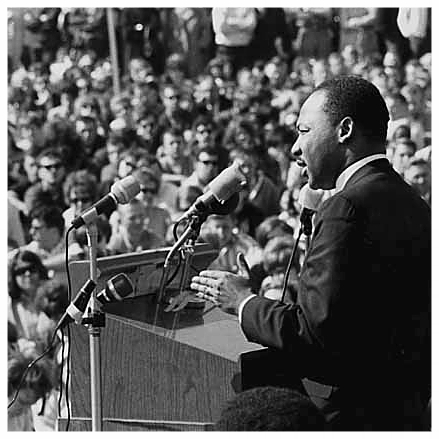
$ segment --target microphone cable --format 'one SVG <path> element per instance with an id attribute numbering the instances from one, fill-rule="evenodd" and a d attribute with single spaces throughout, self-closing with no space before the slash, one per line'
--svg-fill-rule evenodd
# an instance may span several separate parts
<path id="1" fill-rule="evenodd" d="M 295 258 L 298 247 L 299 242 L 302 235 L 304 231 L 303 224 L 300 228 L 298 237 L 297 238 L 290 257 L 289 260 L 285 274 L 282 290 L 281 302 L 284 303 L 286 291 L 287 289 L 288 280 L 293 263 L 293 262 Z"/>
<path id="2" fill-rule="evenodd" d="M 24 383 L 24 381 L 31 368 L 40 360 L 46 355 L 49 353 L 53 346 L 54 340 L 56 335 L 56 331 L 54 331 L 54 333 L 50 342 L 46 349 L 37 357 L 28 364 L 22 376 L 16 391 L 13 398 L 12 399 L 9 403 L 7 408 L 9 409 L 16 401 L 20 391 Z"/>

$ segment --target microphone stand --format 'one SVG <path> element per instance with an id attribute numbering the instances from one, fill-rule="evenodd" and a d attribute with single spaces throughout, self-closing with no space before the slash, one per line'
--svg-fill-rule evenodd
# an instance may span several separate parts
<path id="1" fill-rule="evenodd" d="M 181 294 L 184 287 L 184 283 L 189 272 L 190 265 L 194 251 L 195 242 L 200 232 L 200 228 L 202 224 L 207 218 L 207 214 L 201 214 L 197 215 L 190 216 L 189 224 L 170 250 L 167 255 L 164 263 L 162 276 L 159 289 L 158 298 L 159 303 L 162 300 L 169 274 L 169 265 L 173 257 L 181 247 L 185 244 L 183 249 L 185 253 L 184 256 L 184 267 L 179 289 Z"/>
<path id="2" fill-rule="evenodd" d="M 100 342 L 101 328 L 105 326 L 105 315 L 102 313 L 100 304 L 96 298 L 96 289 L 95 289 L 89 302 L 89 306 L 87 312 L 87 317 L 83 318 L 82 324 L 88 325 L 89 338 L 90 360 L 91 394 L 92 424 L 92 431 L 103 431 L 102 401 L 102 387 L 101 364 L 101 347 Z M 97 283 L 98 272 L 97 265 L 97 237 L 98 235 L 96 223 L 92 222 L 85 225 L 89 250 L 89 259 L 90 279 Z"/>

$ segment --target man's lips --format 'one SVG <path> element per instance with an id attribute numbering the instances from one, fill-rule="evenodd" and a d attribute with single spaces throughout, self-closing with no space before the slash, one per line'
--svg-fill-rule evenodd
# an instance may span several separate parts
<path id="1" fill-rule="evenodd" d="M 304 161 L 299 159 L 300 160 L 296 160 L 296 164 L 301 168 L 302 168 L 300 173 L 302 177 L 308 177 L 307 168 L 308 170 L 307 165 Z"/>

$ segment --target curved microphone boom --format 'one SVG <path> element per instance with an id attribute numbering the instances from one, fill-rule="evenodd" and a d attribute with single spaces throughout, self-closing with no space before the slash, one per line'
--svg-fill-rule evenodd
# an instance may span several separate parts
<path id="1" fill-rule="evenodd" d="M 89 279 L 81 289 L 73 301 L 69 305 L 57 325 L 55 330 L 62 329 L 69 323 L 74 321 L 76 324 L 80 324 L 83 316 L 96 284 L 94 281 Z M 97 294 L 96 299 L 102 304 L 104 304 L 119 301 L 133 292 L 134 288 L 130 280 L 126 275 L 122 273 L 112 277 L 107 281 L 106 286 L 102 291 Z"/>
<path id="2" fill-rule="evenodd" d="M 206 193 L 197 198 L 193 204 L 183 215 L 179 220 L 180 221 L 196 215 L 207 215 L 211 214 L 226 215 L 232 212 L 237 206 L 239 202 L 239 192 L 247 182 L 247 180 L 239 165 L 236 162 L 224 170 L 208 184 Z"/>
<path id="3" fill-rule="evenodd" d="M 110 187 L 110 192 L 98 201 L 92 206 L 72 221 L 72 226 L 76 229 L 83 225 L 88 224 L 96 220 L 99 215 L 104 214 L 109 215 L 114 210 L 115 210 L 118 204 L 126 204 L 134 198 L 140 191 L 140 184 L 134 177 L 130 175 L 115 183 Z"/>
<path id="4" fill-rule="evenodd" d="M 319 207 L 322 202 L 323 196 L 325 192 L 320 189 L 311 189 L 307 182 L 300 190 L 298 199 L 298 203 L 303 207 L 300 214 L 300 221 L 302 225 L 303 232 L 306 236 L 310 236 L 312 232 L 312 218 L 313 214 L 317 211 Z"/>

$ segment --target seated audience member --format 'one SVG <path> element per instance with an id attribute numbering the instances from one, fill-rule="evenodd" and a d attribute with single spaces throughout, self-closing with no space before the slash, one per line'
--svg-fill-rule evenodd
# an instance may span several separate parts
<path id="1" fill-rule="evenodd" d="M 214 429 L 218 431 L 321 431 L 325 429 L 325 421 L 323 416 L 314 404 L 305 396 L 294 390 L 283 388 L 267 386 L 254 388 L 237 394 L 234 398 L 228 401 L 215 425 Z"/>
<path id="2" fill-rule="evenodd" d="M 298 198 L 300 190 L 297 186 L 296 188 L 288 188 L 283 191 L 279 202 L 281 210 L 280 215 L 279 213 L 278 218 L 282 220 L 295 230 L 298 230 L 300 227 L 300 206 L 298 203 Z"/>
<path id="3" fill-rule="evenodd" d="M 37 254 L 42 260 L 44 265 L 48 270 L 52 270 L 58 275 L 63 276 L 65 272 L 65 253 L 64 230 L 64 219 L 62 215 L 61 210 L 54 206 L 45 206 L 43 205 L 34 209 L 30 214 L 31 224 L 30 228 L 31 242 L 20 248 L 20 250 L 28 250 Z M 76 246 L 69 249 L 69 256 L 70 260 L 75 260 L 76 256 Z M 8 254 L 11 258 L 15 253 L 13 251 Z"/>
<path id="4" fill-rule="evenodd" d="M 231 215 L 210 215 L 202 226 L 200 236 L 204 240 L 220 250 L 218 257 L 210 264 L 209 269 L 215 269 L 231 271 L 237 273 L 239 269 L 237 262 L 237 256 L 240 251 L 243 254 L 250 268 L 262 259 L 262 250 L 256 241 L 248 235 L 235 229 Z"/>
<path id="5" fill-rule="evenodd" d="M 175 177 L 180 177 L 179 181 L 181 182 L 184 178 L 190 175 L 192 171 L 192 165 L 191 158 L 189 157 L 182 131 L 181 131 L 176 128 L 168 128 L 163 135 L 163 144 L 158 149 L 156 153 L 164 174 L 170 174 Z"/>
<path id="6" fill-rule="evenodd" d="M 122 137 L 114 133 L 110 133 L 106 143 L 105 150 L 102 149 L 97 151 L 94 158 L 96 162 L 100 162 L 102 167 L 100 174 L 100 180 L 103 185 L 107 182 L 112 183 L 117 176 L 117 171 L 119 159 L 122 152 L 126 150 L 126 147 Z"/>
<path id="7" fill-rule="evenodd" d="M 167 232 L 171 223 L 171 217 L 168 209 L 155 205 L 155 198 L 159 189 L 159 181 L 156 179 L 154 174 L 150 172 L 149 168 L 142 166 L 133 173 L 133 175 L 140 184 L 141 191 L 136 197 L 144 203 L 146 217 L 149 229 L 157 235 L 164 238 L 167 236 Z"/>
<path id="8" fill-rule="evenodd" d="M 66 207 L 62 190 L 62 185 L 65 175 L 65 169 L 62 157 L 56 148 L 51 148 L 45 150 L 40 153 L 37 159 L 38 167 L 38 176 L 40 181 L 29 187 L 24 196 L 24 201 L 29 212 L 39 205 L 50 205 L 65 209 Z"/>
<path id="9" fill-rule="evenodd" d="M 37 329 L 38 323 L 38 317 L 39 313 L 35 304 L 35 299 L 37 291 L 42 282 L 48 278 L 47 270 L 42 263 L 41 259 L 33 252 L 26 250 L 18 250 L 12 258 L 8 267 L 8 290 L 9 294 L 8 315 L 8 321 L 15 326 L 17 334 L 17 339 L 23 339 L 37 341 L 40 336 Z"/>
<path id="10" fill-rule="evenodd" d="M 204 148 L 201 148 L 196 154 L 194 168 L 194 170 L 191 175 L 182 182 L 180 187 L 184 190 L 185 187 L 198 187 L 203 193 L 207 185 L 207 184 L 217 176 L 219 172 L 219 156 L 217 150 L 211 147 Z"/>
<path id="11" fill-rule="evenodd" d="M 413 157 L 410 160 L 404 173 L 405 180 L 409 183 L 426 202 L 431 206 L 431 170 L 430 166 L 428 162 L 420 158 Z"/>
<path id="12" fill-rule="evenodd" d="M 125 204 L 119 205 L 118 209 L 120 214 L 120 225 L 118 231 L 112 234 L 107 248 L 113 253 L 120 254 L 158 248 L 164 245 L 164 238 L 160 237 L 151 231 L 145 223 L 146 219 L 145 207 L 141 201 L 136 198 Z"/>
<path id="13" fill-rule="evenodd" d="M 92 205 L 98 199 L 98 182 L 95 175 L 84 169 L 85 170 L 74 171 L 67 176 L 63 186 L 65 201 L 69 208 L 62 213 L 65 222 L 65 226 L 67 230 L 69 228 L 73 219 Z"/>
<path id="14" fill-rule="evenodd" d="M 154 205 L 160 207 L 169 211 L 171 215 L 177 210 L 177 205 L 178 187 L 172 183 L 164 180 L 163 175 L 163 171 L 157 158 L 150 154 L 144 153 L 139 159 L 137 163 L 137 169 L 147 170 L 153 179 L 158 182 L 158 190 L 153 199 Z"/>
<path id="15" fill-rule="evenodd" d="M 392 161 L 392 164 L 395 170 L 402 176 L 404 176 L 405 171 L 407 168 L 411 157 L 413 157 L 416 151 L 416 144 L 412 140 L 405 138 L 401 138 L 396 140 Z"/>
<path id="16" fill-rule="evenodd" d="M 237 162 L 247 178 L 247 187 L 241 192 L 241 203 L 238 207 L 237 212 L 241 230 L 245 231 L 253 236 L 255 229 L 266 216 L 279 214 L 279 201 L 281 192 L 280 188 L 275 186 L 269 178 L 259 169 L 257 153 L 251 150 L 248 150 L 238 147 L 230 152 L 230 163 Z"/>
<path id="17" fill-rule="evenodd" d="M 269 240 L 263 250 L 262 263 L 266 276 L 263 280 L 258 294 L 273 300 L 282 300 L 283 287 L 285 280 L 285 275 L 289 260 L 294 248 L 294 241 L 291 235 L 286 235 L 282 236 L 277 236 Z M 297 298 L 298 274 L 300 270 L 299 259 L 299 255 L 296 253 L 289 275 L 284 299 L 284 303 L 295 303 Z"/>
<path id="18" fill-rule="evenodd" d="M 111 236 L 112 230 L 109 221 L 105 217 L 101 215 L 95 221 L 97 228 L 97 257 L 107 256 L 109 253 L 107 246 Z M 79 246 L 81 250 L 77 255 L 79 259 L 89 259 L 89 246 L 88 242 L 87 231 L 85 227 L 81 227 L 75 231 L 75 241 Z"/>
<path id="19" fill-rule="evenodd" d="M 270 216 L 260 223 L 256 230 L 255 237 L 256 241 L 258 242 L 262 249 L 264 249 L 267 243 L 273 238 L 279 236 L 289 235 L 293 236 L 295 231 L 293 228 L 284 221 L 276 216 Z"/>
<path id="20" fill-rule="evenodd" d="M 58 281 L 50 279 L 42 282 L 36 292 L 35 301 L 35 307 L 39 313 L 38 331 L 41 337 L 49 343 L 53 335 L 53 331 L 69 304 L 67 288 L 66 284 Z"/>
<path id="21" fill-rule="evenodd" d="M 31 407 L 35 402 L 47 395 L 54 386 L 55 381 L 54 368 L 50 361 L 43 358 L 43 359 L 37 362 L 26 376 L 15 401 L 8 410 L 8 431 L 35 431 Z M 8 360 L 8 404 L 12 401 L 20 384 L 23 375 L 29 363 L 37 357 L 37 353 L 27 353 L 15 352 Z"/>

